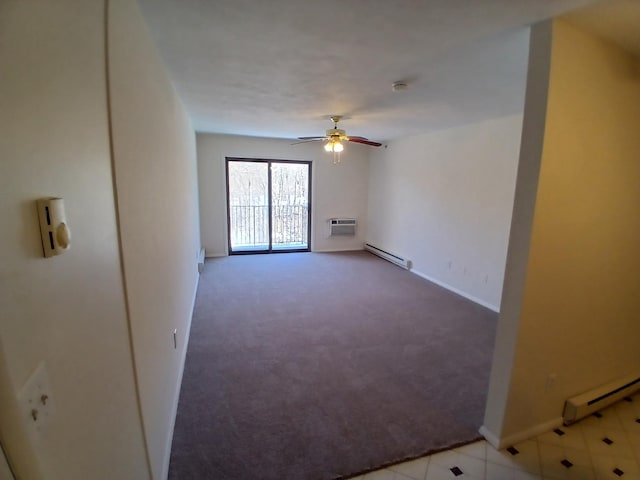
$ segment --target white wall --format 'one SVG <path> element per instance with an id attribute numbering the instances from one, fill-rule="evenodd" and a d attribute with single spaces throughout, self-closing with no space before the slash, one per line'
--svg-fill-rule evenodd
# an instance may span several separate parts
<path id="1" fill-rule="evenodd" d="M 415 272 L 494 309 L 499 309 L 514 191 L 522 122 L 522 115 L 518 114 L 390 142 L 388 147 L 372 153 L 369 169 L 368 241 L 411 260 Z"/>
<path id="2" fill-rule="evenodd" d="M 105 73 L 104 0 L 0 1 L 0 170 L 0 185 L 3 244 L 0 254 L 0 428 L 3 445 L 21 478 L 78 479 L 149 478 L 137 405 L 120 260 L 109 141 Z M 43 362 L 48 373 L 55 410 L 47 432 L 31 444 L 24 435 L 24 421 L 16 415 L 15 395 L 39 363 Z M 64 256 L 43 258 L 35 199 L 52 195 L 64 197 L 68 223 L 72 233 L 72 247 Z"/>
<path id="3" fill-rule="evenodd" d="M 485 416 L 481 432 L 494 446 L 498 445 L 504 417 L 514 361 L 519 324 L 519 318 L 523 295 L 528 263 L 533 215 L 535 206 L 546 115 L 551 46 L 551 22 L 539 22 L 531 28 L 529 63 L 523 122 L 523 129 L 509 242 L 501 309 L 496 337 Z"/>
<path id="4" fill-rule="evenodd" d="M 325 152 L 319 142 L 291 145 L 292 141 L 286 140 L 224 135 L 198 134 L 197 139 L 201 233 L 202 243 L 208 256 L 227 255 L 227 227 L 225 157 L 236 157 L 312 161 L 312 234 L 311 247 L 313 251 L 329 251 L 362 249 L 367 226 L 366 222 L 368 167 L 367 155 L 370 147 L 352 144 L 346 145 L 340 164 L 334 165 L 331 156 Z M 327 218 L 342 217 L 356 218 L 359 224 L 355 237 L 328 237 Z"/>
<path id="5" fill-rule="evenodd" d="M 174 421 L 197 281 L 197 256 L 200 249 L 198 218 L 198 195 L 195 135 L 185 110 L 170 82 L 148 34 L 135 2 L 131 0 L 109 0 L 109 71 L 114 163 L 121 242 L 135 361 L 145 430 L 152 470 L 154 478 L 166 478 Z M 177 329 L 178 345 L 174 350 L 173 329 Z"/>
<path id="6" fill-rule="evenodd" d="M 505 310 L 498 323 L 499 348 L 495 351 L 485 425 L 497 443 L 509 444 L 561 424 L 564 400 L 640 371 L 639 339 L 640 285 L 638 270 L 640 263 L 640 218 L 637 213 L 640 202 L 640 138 L 637 134 L 637 124 L 640 117 L 640 63 L 637 58 L 610 43 L 560 20 L 553 20 L 552 31 L 546 25 L 546 36 L 531 57 L 551 63 L 547 77 L 539 79 L 543 86 L 530 86 L 542 95 L 548 83 L 548 98 L 540 95 L 529 105 L 529 93 L 525 114 L 538 116 L 546 103 L 545 121 L 525 122 L 539 131 L 531 131 L 532 141 L 523 146 L 523 158 L 540 169 L 527 168 L 528 177 L 519 174 L 517 204 L 530 205 L 531 185 L 537 180 L 534 209 L 517 209 L 514 215 L 514 240 L 530 236 L 529 248 L 523 251 L 521 241 L 510 244 L 508 277 L 515 286 L 505 290 Z"/>

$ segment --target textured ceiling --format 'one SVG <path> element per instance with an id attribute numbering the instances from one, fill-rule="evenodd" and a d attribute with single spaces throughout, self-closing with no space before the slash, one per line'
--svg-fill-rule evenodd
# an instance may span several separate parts
<path id="1" fill-rule="evenodd" d="M 346 116 L 341 125 L 348 133 L 382 141 L 520 111 L 526 73 L 529 24 L 593 2 L 587 0 L 326 0 L 319 2 L 295 0 L 139 0 L 150 31 L 197 131 L 288 138 L 323 134 L 333 113 Z M 392 93 L 392 82 L 406 80 L 410 87 L 404 92 Z"/>

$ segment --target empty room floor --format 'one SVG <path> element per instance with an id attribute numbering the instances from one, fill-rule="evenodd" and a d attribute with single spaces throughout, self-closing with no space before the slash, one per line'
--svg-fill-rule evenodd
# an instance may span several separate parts
<path id="1" fill-rule="evenodd" d="M 484 440 L 461 447 L 402 463 L 352 478 L 352 480 L 445 480 L 460 479 L 499 480 L 597 480 L 640 479 L 640 392 L 569 427 L 564 426 L 498 452 Z"/>
<path id="2" fill-rule="evenodd" d="M 333 253 L 298 253 L 230 256 L 208 261 L 201 276 L 192 325 L 173 440 L 169 478 L 179 480 L 203 478 L 238 480 L 257 478 L 264 480 L 328 480 L 345 477 L 478 440 L 485 407 L 497 314 L 364 251 Z"/>
<path id="3" fill-rule="evenodd" d="M 247 478 L 312 480 L 350 478 L 354 480 L 523 479 L 640 479 L 640 394 L 636 394 L 572 426 L 560 428 L 498 452 L 478 435 L 484 410 L 496 314 L 362 251 L 338 254 L 305 253 L 227 257 L 207 262 L 198 293 L 176 424 L 169 479 L 208 478 L 238 480 Z M 444 439 L 460 428 L 453 438 Z M 464 446 L 443 451 L 452 445 Z"/>

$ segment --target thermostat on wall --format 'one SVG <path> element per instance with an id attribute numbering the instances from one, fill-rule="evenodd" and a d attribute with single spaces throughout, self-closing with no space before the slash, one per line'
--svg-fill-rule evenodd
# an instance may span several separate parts
<path id="1" fill-rule="evenodd" d="M 44 256 L 49 257 L 62 254 L 70 248 L 71 234 L 66 222 L 64 206 L 64 202 L 62 198 L 45 198 L 37 200 L 37 204 L 40 226 Z"/>

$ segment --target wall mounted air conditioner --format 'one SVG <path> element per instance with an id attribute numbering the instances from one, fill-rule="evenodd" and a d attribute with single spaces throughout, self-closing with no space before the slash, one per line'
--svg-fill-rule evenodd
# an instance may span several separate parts
<path id="1" fill-rule="evenodd" d="M 356 223 L 356 219 L 350 218 L 332 218 L 328 220 L 329 226 L 329 236 L 344 235 L 355 235 L 357 222 Z"/>

